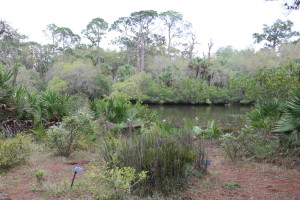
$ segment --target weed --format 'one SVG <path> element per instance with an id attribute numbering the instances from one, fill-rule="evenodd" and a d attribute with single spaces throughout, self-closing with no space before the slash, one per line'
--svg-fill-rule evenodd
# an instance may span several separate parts
<path id="1" fill-rule="evenodd" d="M 222 187 L 226 189 L 230 189 L 229 190 L 237 188 L 241 188 L 240 184 L 233 182 L 229 182 L 225 183 Z"/>

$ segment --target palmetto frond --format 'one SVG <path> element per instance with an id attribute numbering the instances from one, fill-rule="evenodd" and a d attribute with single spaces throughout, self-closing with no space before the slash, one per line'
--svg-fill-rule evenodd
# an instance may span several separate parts
<path id="1" fill-rule="evenodd" d="M 293 96 L 287 103 L 284 110 L 284 114 L 282 118 L 278 123 L 276 127 L 275 132 L 282 132 L 286 134 L 288 139 L 288 143 L 289 145 L 294 144 L 300 144 L 300 93 L 298 90 Z"/>

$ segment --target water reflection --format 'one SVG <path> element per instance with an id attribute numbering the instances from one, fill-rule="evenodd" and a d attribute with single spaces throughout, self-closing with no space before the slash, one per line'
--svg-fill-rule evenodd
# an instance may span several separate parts
<path id="1" fill-rule="evenodd" d="M 244 121 L 244 117 L 245 113 L 250 111 L 250 106 L 213 106 L 191 105 L 149 105 L 150 108 L 158 113 L 158 117 L 160 120 L 167 119 L 175 123 L 183 124 L 184 120 L 190 120 L 194 121 L 196 117 L 197 117 L 201 125 L 206 125 L 210 121 L 215 120 L 218 124 L 222 125 L 241 126 Z"/>

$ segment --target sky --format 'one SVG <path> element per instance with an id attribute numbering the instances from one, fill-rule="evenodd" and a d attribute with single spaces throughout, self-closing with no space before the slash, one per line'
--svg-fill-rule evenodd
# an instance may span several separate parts
<path id="1" fill-rule="evenodd" d="M 253 44 L 254 40 L 252 34 L 256 32 L 261 33 L 264 24 L 271 25 L 278 19 L 285 21 L 289 19 L 294 23 L 294 30 L 300 31 L 300 11 L 292 11 L 289 15 L 283 6 L 284 0 L 271 1 L 259 0 L 177 0 L 95 0 L 1 0 L 0 19 L 5 20 L 21 33 L 29 36 L 29 40 L 35 41 L 44 44 L 48 42 L 43 32 L 47 25 L 53 23 L 61 27 L 69 27 L 74 33 L 79 34 L 93 18 L 100 17 L 111 24 L 120 17 L 128 17 L 130 13 L 142 10 L 154 10 L 158 12 L 173 10 L 183 14 L 184 19 L 192 23 L 199 43 L 198 48 L 198 52 L 206 52 L 208 43 L 211 38 L 214 44 L 212 51 L 216 51 L 218 48 L 230 45 L 237 49 L 254 48 L 258 48 L 261 46 Z M 105 48 L 113 49 L 117 48 L 110 44 L 108 38 L 103 40 L 101 46 Z"/>

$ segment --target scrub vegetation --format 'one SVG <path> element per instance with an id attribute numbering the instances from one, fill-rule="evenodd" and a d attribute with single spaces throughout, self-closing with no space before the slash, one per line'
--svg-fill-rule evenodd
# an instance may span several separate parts
<path id="1" fill-rule="evenodd" d="M 208 192 L 214 189 L 212 199 L 232 198 L 234 194 L 238 198 L 280 198 L 288 191 L 274 190 L 271 196 L 256 196 L 262 193 L 251 188 L 251 183 L 246 176 L 248 172 L 253 175 L 252 180 L 264 182 L 258 172 L 265 174 L 275 165 L 287 170 L 295 176 L 300 177 L 299 173 L 291 170 L 300 168 L 300 33 L 292 30 L 293 22 L 277 20 L 273 25 L 265 25 L 261 33 L 253 33 L 255 43 L 265 42 L 265 47 L 257 51 L 250 49 L 237 50 L 230 46 L 219 48 L 212 54 L 213 42 L 209 42 L 207 51 L 200 57 L 196 52 L 198 42 L 192 30 L 192 24 L 186 21 L 181 14 L 175 11 L 158 12 L 151 10 L 142 10 L 120 18 L 110 25 L 101 17 L 92 19 L 82 31 L 81 35 L 73 33 L 69 28 L 50 24 L 44 30 L 50 42 L 46 46 L 29 40 L 4 20 L 0 22 L 0 199 L 6 195 L 14 195 L 16 199 L 24 198 L 33 199 L 39 197 L 61 199 L 178 199 L 207 198 Z M 225 130 L 215 121 L 208 122 L 205 127 L 191 121 L 179 126 L 165 120 L 159 121 L 155 113 L 148 108 L 148 104 L 203 104 L 208 106 L 242 104 L 253 106 L 240 130 L 230 131 Z M 120 50 L 116 51 L 101 49 L 101 41 L 104 36 L 112 33 L 119 35 L 112 41 L 120 46 Z M 291 177 L 289 183 L 281 183 L 284 190 L 291 183 L 294 187 L 288 192 L 290 198 L 300 198 L 300 184 Z M 80 172 L 71 187 L 72 165 L 81 165 Z M 238 178 L 234 180 L 228 178 L 228 171 Z M 256 194 L 249 194 L 244 191 L 246 186 L 250 187 L 249 191 Z M 88 44 L 81 43 L 81 37 L 87 38 Z M 278 187 L 275 182 L 265 188 Z M 196 190 L 196 197 L 189 191 Z M 160 28 L 152 29 L 160 23 Z M 237 172 L 236 167 L 240 169 L 243 173 Z M 61 174 L 66 177 L 62 181 Z"/>

